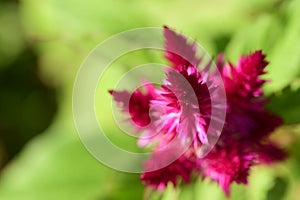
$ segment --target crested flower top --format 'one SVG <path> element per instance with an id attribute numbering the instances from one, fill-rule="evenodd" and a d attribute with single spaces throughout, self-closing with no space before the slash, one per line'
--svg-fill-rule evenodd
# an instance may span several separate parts
<path id="1" fill-rule="evenodd" d="M 141 174 L 141 180 L 148 186 L 162 191 L 170 181 L 175 187 L 180 179 L 185 183 L 190 183 L 194 176 L 208 177 L 217 182 L 229 197 L 230 186 L 233 182 L 246 184 L 250 167 L 257 164 L 270 163 L 284 159 L 286 154 L 268 139 L 270 133 L 282 123 L 281 119 L 264 109 L 266 99 L 261 88 L 266 81 L 258 77 L 264 73 L 264 69 L 268 63 L 260 50 L 246 56 L 241 56 L 236 66 L 231 63 L 224 63 L 224 55 L 219 56 L 217 62 L 217 69 L 211 70 L 211 61 L 203 65 L 202 57 L 197 56 L 197 44 L 188 42 L 185 36 L 177 33 L 167 27 L 164 27 L 165 45 L 165 57 L 170 63 L 170 67 L 165 70 L 166 78 L 160 88 L 148 83 L 132 92 L 124 91 L 110 91 L 114 99 L 128 116 L 133 125 L 148 139 L 141 137 L 139 141 L 140 146 L 154 144 L 153 155 L 146 163 L 145 172 Z M 158 170 L 148 171 L 147 166 L 164 159 L 162 154 L 156 153 L 158 149 L 169 144 L 177 136 L 182 144 L 189 144 L 187 150 L 177 159 L 169 165 Z M 226 108 L 226 118 L 225 125 L 222 130 L 212 130 L 212 135 L 220 131 L 221 135 L 213 149 L 205 156 L 200 156 L 199 151 L 203 145 L 208 144 L 211 136 L 208 132 L 209 124 L 217 124 L 222 119 L 212 114 L 212 108 L 217 109 L 222 106 Z M 224 84 L 227 100 L 226 106 L 218 103 L 218 98 L 211 98 L 218 95 L 220 86 L 213 83 L 216 78 L 216 70 L 220 73 L 222 81 L 218 82 Z M 205 67 L 200 69 L 200 65 Z"/>

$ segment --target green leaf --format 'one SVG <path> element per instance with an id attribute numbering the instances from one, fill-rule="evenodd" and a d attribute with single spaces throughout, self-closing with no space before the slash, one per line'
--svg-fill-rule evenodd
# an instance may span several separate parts
<path id="1" fill-rule="evenodd" d="M 290 159 L 289 166 L 289 170 L 291 173 L 291 178 L 296 181 L 299 182 L 300 178 L 300 170 L 299 172 L 300 164 L 300 142 L 299 135 L 300 131 L 298 130 L 296 130 L 297 133 L 296 137 L 293 138 L 293 142 L 291 146 L 290 144 L 289 151 Z M 299 190 L 296 192 L 299 193 Z M 299 130 L 299 127 L 298 128 Z"/>
<path id="2" fill-rule="evenodd" d="M 299 15 L 299 11 L 300 5 L 299 1 L 293 1 L 289 4 L 293 9 L 286 10 L 286 15 L 288 15 L 286 22 L 286 27 L 281 37 L 278 37 L 273 49 L 270 53 L 269 59 L 270 63 L 266 69 L 267 71 L 266 78 L 272 81 L 270 83 L 265 85 L 265 91 L 268 93 L 279 91 L 286 87 L 300 75 L 300 40 L 299 36 L 300 30 Z"/>
<path id="3" fill-rule="evenodd" d="M 282 33 L 282 25 L 278 17 L 273 15 L 268 15 L 266 14 L 259 17 L 255 22 L 251 22 L 243 26 L 240 30 L 236 32 L 226 49 L 226 57 L 231 61 L 235 63 L 239 57 L 243 54 L 248 54 L 256 50 L 263 50 L 264 53 L 269 53 L 272 48 Z"/>
<path id="4" fill-rule="evenodd" d="M 270 96 L 270 100 L 268 104 L 267 103 L 267 108 L 269 109 L 283 118 L 285 124 L 293 124 L 300 123 L 300 106 L 299 102 L 300 96 L 300 88 L 295 90 L 294 90 L 290 87 L 288 87 L 284 89 L 280 93 L 274 94 Z"/>
<path id="5" fill-rule="evenodd" d="M 284 178 L 280 177 L 276 177 L 275 182 L 272 188 L 271 187 L 267 194 L 267 200 L 282 200 L 284 197 L 287 191 L 288 185 L 288 181 Z"/>

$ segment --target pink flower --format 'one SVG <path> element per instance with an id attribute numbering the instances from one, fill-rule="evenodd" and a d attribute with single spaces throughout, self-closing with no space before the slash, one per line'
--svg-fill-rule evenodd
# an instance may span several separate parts
<path id="1" fill-rule="evenodd" d="M 112 94 L 114 99 L 122 109 L 122 111 L 129 114 L 132 123 L 139 128 L 147 126 L 150 122 L 151 120 L 149 115 L 150 107 L 150 101 L 154 99 L 156 95 L 154 86 L 148 83 L 144 85 L 144 92 L 142 92 L 141 88 L 136 89 L 133 93 L 131 93 L 127 91 L 117 91 L 109 90 L 110 94 Z"/>
<path id="2" fill-rule="evenodd" d="M 269 63 L 265 61 L 265 55 L 263 55 L 261 51 L 257 51 L 247 56 L 242 56 L 236 66 L 230 63 L 221 68 L 221 71 L 226 91 L 228 106 L 227 116 L 228 126 L 231 130 L 231 132 L 238 132 L 239 135 L 245 137 L 251 137 L 258 141 L 262 137 L 267 136 L 278 126 L 282 123 L 281 119 L 277 116 L 273 115 L 264 109 L 264 106 L 267 101 L 266 97 L 263 96 L 262 86 L 266 81 L 259 78 L 260 75 L 264 74 L 264 68 Z"/>
<path id="3" fill-rule="evenodd" d="M 210 120 L 212 102 L 210 97 L 217 88 L 212 85 L 208 77 L 207 72 L 197 70 L 200 59 L 196 58 L 196 44 L 188 44 L 185 37 L 165 27 L 164 32 L 166 39 L 166 53 L 165 57 L 171 62 L 172 68 L 167 68 L 166 73 L 167 77 L 160 88 L 155 88 L 149 83 L 144 94 L 139 90 L 134 91 L 131 95 L 128 91 L 111 91 L 116 102 L 118 102 L 125 112 L 129 113 L 131 118 L 135 125 L 139 126 L 142 133 L 139 143 L 142 146 L 157 142 L 159 147 L 166 145 L 178 134 L 181 139 L 183 146 L 191 141 L 196 151 L 204 144 L 208 143 L 207 134 L 207 130 Z M 152 121 L 151 126 L 146 126 Z M 182 49 L 177 47 L 183 47 Z"/>
<path id="4" fill-rule="evenodd" d="M 211 105 L 210 98 L 210 94 L 206 84 L 202 81 L 201 75 L 196 71 L 189 74 L 185 70 L 179 73 L 176 71 L 168 71 L 165 83 L 160 90 L 156 99 L 151 101 L 151 106 L 156 107 L 164 107 L 164 113 L 161 113 L 161 117 L 155 121 L 161 130 L 161 134 L 166 135 L 171 135 L 170 139 L 175 137 L 177 133 L 183 142 L 186 143 L 188 139 L 192 138 L 195 149 L 203 144 L 208 142 L 206 134 L 207 125 L 209 122 Z"/>
<path id="5" fill-rule="evenodd" d="M 199 65 L 203 66 L 202 57 L 197 56 L 197 43 L 189 43 L 183 35 L 176 33 L 168 27 L 164 27 L 165 45 L 165 57 L 170 63 L 171 68 L 166 68 L 166 78 L 160 88 L 149 84 L 144 85 L 144 92 L 138 89 L 131 93 L 126 91 L 110 91 L 116 101 L 124 112 L 128 114 L 135 127 L 142 133 L 139 140 L 139 145 L 156 144 L 152 150 L 152 156 L 145 164 L 145 171 L 141 176 L 141 180 L 148 186 L 161 190 L 165 188 L 168 182 L 176 186 L 181 179 L 186 184 L 192 181 L 194 174 L 204 178 L 208 177 L 219 184 L 228 197 L 230 193 L 230 185 L 234 182 L 241 184 L 247 184 L 247 178 L 251 166 L 264 163 L 268 164 L 282 160 L 286 157 L 285 152 L 276 146 L 268 137 L 274 129 L 282 124 L 282 119 L 264 109 L 267 100 L 261 88 L 266 81 L 261 79 L 260 75 L 264 74 L 264 69 L 268 63 L 261 51 L 257 51 L 247 56 L 241 56 L 236 66 L 231 63 L 224 63 L 224 55 L 218 56 L 217 65 L 220 72 L 225 89 L 227 98 L 225 127 L 221 130 L 213 130 L 222 132 L 217 143 L 208 155 L 204 157 L 199 156 L 199 149 L 204 145 L 209 143 L 208 127 L 210 123 L 216 124 L 220 119 L 216 116 L 212 116 L 212 108 L 221 106 L 216 99 L 212 99 L 212 95 L 219 95 L 219 86 L 214 84 L 214 80 L 218 78 L 215 72 L 209 73 L 211 62 L 207 63 L 205 68 L 199 70 Z M 170 155 L 158 153 L 160 149 L 170 144 L 175 137 L 179 138 L 179 145 L 189 144 L 187 151 L 183 152 L 181 156 L 169 165 L 153 171 L 149 170 L 169 159 Z"/>
<path id="6" fill-rule="evenodd" d="M 261 51 L 257 51 L 249 55 L 241 57 L 236 67 L 231 63 L 221 66 L 223 56 L 219 57 L 218 66 L 221 71 L 226 91 L 227 99 L 227 109 L 226 124 L 222 132 L 220 139 L 214 148 L 206 157 L 199 159 L 200 173 L 205 177 L 209 177 L 218 182 L 225 192 L 228 197 L 229 193 L 229 188 L 232 182 L 241 183 L 246 184 L 250 166 L 263 163 L 271 163 L 282 160 L 286 157 L 285 152 L 278 148 L 275 144 L 270 141 L 268 137 L 272 131 L 282 123 L 281 119 L 265 110 L 264 106 L 267 101 L 260 87 L 266 82 L 258 77 L 264 73 L 264 69 L 267 64 Z"/>
<path id="7" fill-rule="evenodd" d="M 198 160 L 199 164 L 199 173 L 205 177 L 209 177 L 213 180 L 218 182 L 228 197 L 229 195 L 229 190 L 230 186 L 233 181 L 240 183 L 247 184 L 247 177 L 249 173 L 250 166 L 253 165 L 254 155 L 250 152 L 248 152 L 246 148 L 242 145 L 238 143 L 233 143 L 229 146 L 224 146 L 218 145 L 204 158 Z"/>
<path id="8" fill-rule="evenodd" d="M 178 182 L 181 181 L 187 184 L 191 181 L 191 176 L 194 171 L 197 167 L 197 162 L 196 164 L 195 160 L 191 159 L 192 156 L 188 156 L 184 154 L 176 160 L 169 165 L 158 170 L 153 171 L 145 172 L 141 175 L 141 179 L 146 185 L 158 190 L 159 191 L 163 191 L 166 187 L 169 182 L 173 184 L 174 186 L 178 185 Z M 158 155 L 153 154 L 155 155 L 148 161 L 149 165 L 158 161 L 156 160 L 152 163 L 152 159 L 162 159 L 161 156 L 157 157 Z"/>

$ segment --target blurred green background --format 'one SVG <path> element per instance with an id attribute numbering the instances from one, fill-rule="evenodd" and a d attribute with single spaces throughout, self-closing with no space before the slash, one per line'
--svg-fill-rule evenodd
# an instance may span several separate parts
<path id="1" fill-rule="evenodd" d="M 1 0 L 0 5 L 0 83 L 1 92 L 0 107 L 1 114 L 0 123 L 0 200 L 56 200 L 149 199 L 225 199 L 224 195 L 215 182 L 198 180 L 195 184 L 183 187 L 176 191 L 170 186 L 164 194 L 153 194 L 149 196 L 149 191 L 145 192 L 137 174 L 129 174 L 115 171 L 101 164 L 90 155 L 81 143 L 75 129 L 72 116 L 72 89 L 77 71 L 84 59 L 95 46 L 112 35 L 133 28 L 168 25 L 195 39 L 214 57 L 220 52 L 225 52 L 227 59 L 235 63 L 240 54 L 246 54 L 257 49 L 262 49 L 270 63 L 267 68 L 268 74 L 264 77 L 273 81 L 263 88 L 271 98 L 268 108 L 284 117 L 285 125 L 277 130 L 273 137 L 275 141 L 289 152 L 290 156 L 285 162 L 272 166 L 261 166 L 252 168 L 249 186 L 233 185 L 231 199 L 262 200 L 291 200 L 300 199 L 300 71 L 300 0 L 226 0 L 151 1 L 123 0 L 106 1 L 88 0 Z M 153 58 L 146 53 L 141 53 L 124 60 L 112 73 L 113 79 L 118 79 L 125 71 L 139 63 L 153 62 Z M 107 121 L 105 127 L 119 145 L 135 148 L 135 141 L 124 139 L 120 140 L 117 128 Z M 110 100 L 108 93 L 98 96 L 99 104 Z M 113 81 L 108 81 L 106 87 L 113 86 Z"/>

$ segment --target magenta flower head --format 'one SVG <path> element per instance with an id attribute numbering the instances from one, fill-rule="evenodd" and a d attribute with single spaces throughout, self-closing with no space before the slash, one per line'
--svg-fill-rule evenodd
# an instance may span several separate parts
<path id="1" fill-rule="evenodd" d="M 263 74 L 267 63 L 261 51 L 257 51 L 247 56 L 242 56 L 235 67 L 232 63 L 224 63 L 224 54 L 218 57 L 216 70 L 212 68 L 212 60 L 204 61 L 203 56 L 197 54 L 197 44 L 188 42 L 186 37 L 176 33 L 168 27 L 164 27 L 165 45 L 165 57 L 170 63 L 170 67 L 165 69 L 166 77 L 162 85 L 156 86 L 146 82 L 143 87 L 132 92 L 124 91 L 110 91 L 114 99 L 128 117 L 128 121 L 141 133 L 138 143 L 141 146 L 151 147 L 152 155 L 145 164 L 145 170 L 141 175 L 141 180 L 148 186 L 162 191 L 169 182 L 176 186 L 181 182 L 188 184 L 198 176 L 203 178 L 207 177 L 217 182 L 228 197 L 231 183 L 235 182 L 246 184 L 250 167 L 257 164 L 279 161 L 285 158 L 285 153 L 274 144 L 268 138 L 272 131 L 282 123 L 280 118 L 265 110 L 264 106 L 267 101 L 261 88 L 265 81 L 258 77 Z M 167 166 L 163 166 L 157 170 L 148 170 L 173 157 L 177 157 Z M 178 138 L 169 151 L 162 154 L 159 150 L 171 144 L 174 138 Z M 183 147 L 187 147 L 178 157 L 174 156 Z M 221 88 L 225 89 L 226 101 L 220 101 L 224 95 Z M 211 144 L 215 145 L 212 149 L 205 148 Z M 221 131 L 214 127 L 222 127 Z M 224 111 L 226 118 L 221 116 Z M 224 124 L 225 118 L 225 127 L 217 125 Z"/>

